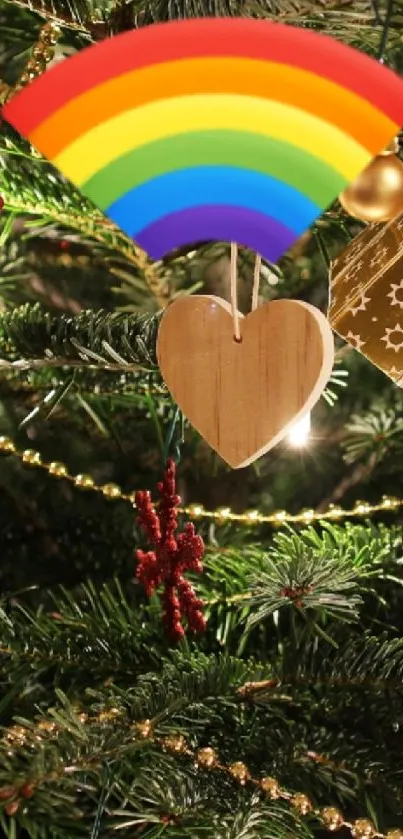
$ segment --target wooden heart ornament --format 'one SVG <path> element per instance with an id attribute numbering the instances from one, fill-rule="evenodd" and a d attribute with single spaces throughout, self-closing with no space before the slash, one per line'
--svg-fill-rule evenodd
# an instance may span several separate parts
<path id="1" fill-rule="evenodd" d="M 263 305 L 245 317 L 240 314 L 241 342 L 235 340 L 230 305 L 214 296 L 187 296 L 180 298 L 167 309 L 161 321 L 157 344 L 157 355 L 161 373 L 173 398 L 189 421 L 210 446 L 233 468 L 245 467 L 275 446 L 304 415 L 310 411 L 319 398 L 331 374 L 334 360 L 334 345 L 332 331 L 324 315 L 314 307 L 298 301 L 280 300 Z"/>

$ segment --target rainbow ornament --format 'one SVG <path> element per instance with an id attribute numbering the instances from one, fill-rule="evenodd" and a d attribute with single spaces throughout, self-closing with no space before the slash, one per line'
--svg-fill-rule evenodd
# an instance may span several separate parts
<path id="1" fill-rule="evenodd" d="M 9 101 L 2 115 L 95 204 L 156 261 L 177 249 L 210 240 L 235 241 L 254 250 L 275 263 L 403 126 L 403 80 L 375 60 L 328 37 L 306 30 L 260 20 L 219 18 L 190 20 L 156 25 L 125 33 L 86 49 L 54 67 Z"/>

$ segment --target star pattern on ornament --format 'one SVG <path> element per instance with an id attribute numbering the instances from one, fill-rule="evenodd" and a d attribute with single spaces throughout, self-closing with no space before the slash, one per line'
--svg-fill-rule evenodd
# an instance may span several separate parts
<path id="1" fill-rule="evenodd" d="M 402 369 L 397 369 L 394 365 L 389 369 L 387 371 L 388 375 L 393 379 L 395 384 L 399 387 L 402 387 L 403 383 L 403 374 Z"/>
<path id="2" fill-rule="evenodd" d="M 362 248 L 362 245 L 360 241 L 357 241 L 359 237 L 355 237 L 348 247 L 349 256 L 353 258 L 354 258 L 356 254 L 361 252 Z"/>
<path id="3" fill-rule="evenodd" d="M 357 263 L 349 267 L 349 268 L 343 279 L 343 284 L 347 284 L 354 281 L 361 270 L 364 264 L 363 260 L 359 260 Z"/>
<path id="4" fill-rule="evenodd" d="M 355 349 L 359 351 L 364 346 L 366 342 L 362 340 L 360 335 L 357 335 L 353 334 L 351 330 L 347 333 L 346 338 L 349 342 L 349 343 L 353 343 Z"/>
<path id="5" fill-rule="evenodd" d="M 381 265 L 385 262 L 385 258 L 388 254 L 389 250 L 385 245 L 384 247 L 380 248 L 371 260 L 369 264 L 371 268 L 376 267 Z"/>
<path id="6" fill-rule="evenodd" d="M 391 298 L 391 306 L 398 306 L 403 309 L 403 279 L 397 284 L 392 283 L 391 286 L 392 291 L 386 296 Z M 397 294 L 398 290 L 402 292 L 402 297 L 400 300 Z"/>
<path id="7" fill-rule="evenodd" d="M 358 306 L 351 306 L 350 311 L 354 318 L 361 310 L 362 312 L 366 311 L 367 305 L 370 302 L 371 298 L 367 297 L 364 292 L 360 292 L 360 301 Z"/>
<path id="8" fill-rule="evenodd" d="M 381 340 L 386 344 L 386 349 L 395 351 L 397 354 L 403 347 L 403 329 L 398 322 L 394 327 L 390 328 L 387 327 L 384 335 Z M 397 340 L 391 340 L 394 336 Z M 399 336 L 401 336 L 401 340 L 399 341 Z"/>

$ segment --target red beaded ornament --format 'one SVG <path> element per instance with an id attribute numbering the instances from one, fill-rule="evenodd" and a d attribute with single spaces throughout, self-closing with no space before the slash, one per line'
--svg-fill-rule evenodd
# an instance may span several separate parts
<path id="1" fill-rule="evenodd" d="M 188 629 L 195 634 L 205 631 L 206 623 L 202 612 L 203 602 L 197 597 L 192 585 L 184 577 L 184 572 L 189 571 L 200 573 L 204 570 L 201 561 L 205 550 L 203 540 L 197 535 L 193 524 L 188 523 L 183 533 L 175 536 L 178 524 L 176 507 L 181 503 L 181 499 L 175 492 L 175 464 L 171 458 L 167 463 L 163 481 L 157 485 L 161 498 L 157 514 L 153 507 L 149 492 L 145 491 L 138 491 L 135 496 L 139 524 L 147 535 L 149 540 L 154 547 L 153 551 L 145 552 L 141 550 L 135 551 L 138 562 L 136 576 L 144 587 L 148 598 L 161 584 L 163 588 L 161 599 L 164 609 L 163 619 L 172 640 L 177 641 L 184 636 L 185 632 L 182 621 L 186 618 Z"/>

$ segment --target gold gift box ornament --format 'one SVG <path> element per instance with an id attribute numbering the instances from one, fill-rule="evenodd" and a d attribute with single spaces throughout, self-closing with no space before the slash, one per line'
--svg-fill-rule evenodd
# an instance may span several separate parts
<path id="1" fill-rule="evenodd" d="M 333 330 L 392 379 L 398 386 L 403 387 L 403 213 L 388 223 L 368 225 L 331 264 L 330 275 L 330 300 L 328 317 Z"/>

